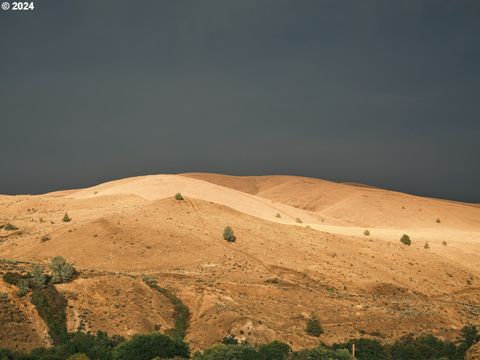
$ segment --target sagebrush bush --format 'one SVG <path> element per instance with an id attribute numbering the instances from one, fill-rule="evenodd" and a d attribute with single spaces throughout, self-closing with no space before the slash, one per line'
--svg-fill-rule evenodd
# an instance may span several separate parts
<path id="1" fill-rule="evenodd" d="M 323 335 L 323 329 L 318 318 L 314 317 L 311 318 L 307 320 L 307 324 L 306 331 L 308 335 L 319 337 L 322 333 Z"/>
<path id="2" fill-rule="evenodd" d="M 236 241 L 236 237 L 233 230 L 230 226 L 226 226 L 228 227 L 225 227 L 223 234 L 224 239 L 228 241 L 229 242 L 234 242 Z"/>
<path id="3" fill-rule="evenodd" d="M 24 279 L 21 279 L 18 284 L 18 290 L 17 295 L 21 297 L 25 296 L 27 293 L 29 289 L 28 280 Z"/>
<path id="4" fill-rule="evenodd" d="M 370 231 L 369 230 L 365 230 L 364 233 L 365 236 L 369 236 L 370 235 Z"/>
<path id="5" fill-rule="evenodd" d="M 142 279 L 146 284 L 150 286 L 154 286 L 157 285 L 157 280 L 155 276 L 146 275 L 142 275 Z"/>
<path id="6" fill-rule="evenodd" d="M 296 219 L 297 224 L 298 223 L 302 223 L 303 222 L 298 216 Z"/>
<path id="7" fill-rule="evenodd" d="M 239 344 L 239 342 L 235 336 L 233 335 L 228 335 L 222 339 L 222 344 L 229 345 L 235 345 Z"/>
<path id="8" fill-rule="evenodd" d="M 175 198 L 176 200 L 180 201 L 184 200 L 184 197 L 180 194 L 182 193 L 176 193 Z"/>
<path id="9" fill-rule="evenodd" d="M 274 216 L 277 218 L 281 218 L 281 217 L 280 213 L 278 213 Z"/>
<path id="10" fill-rule="evenodd" d="M 442 241 L 442 245 L 445 246 L 447 246 L 447 241 L 443 240 L 445 241 Z"/>
<path id="11" fill-rule="evenodd" d="M 47 278 L 44 272 L 43 266 L 39 264 L 35 264 L 30 275 L 33 282 L 36 286 L 45 286 L 47 282 Z"/>
<path id="12" fill-rule="evenodd" d="M 412 242 L 411 241 L 410 237 L 407 234 L 403 234 L 403 235 L 400 240 L 403 244 L 410 246 Z"/>
<path id="13" fill-rule="evenodd" d="M 18 227 L 10 223 L 6 223 L 8 224 L 3 225 L 3 229 L 7 231 L 11 231 L 18 230 Z"/>
<path id="14" fill-rule="evenodd" d="M 427 240 L 424 245 L 424 249 L 429 249 L 430 248 L 429 243 Z"/>
<path id="15" fill-rule="evenodd" d="M 55 256 L 57 257 L 52 258 L 50 267 L 52 272 L 52 283 L 65 283 L 71 280 L 74 274 L 75 270 L 73 266 L 64 258 L 60 256 Z"/>
<path id="16" fill-rule="evenodd" d="M 70 222 L 71 220 L 71 219 L 68 214 L 69 213 L 65 213 L 65 214 L 62 220 L 64 221 L 62 222 Z"/>

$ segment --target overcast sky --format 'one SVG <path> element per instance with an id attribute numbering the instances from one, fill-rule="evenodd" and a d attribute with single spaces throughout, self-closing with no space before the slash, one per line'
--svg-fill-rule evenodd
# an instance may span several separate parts
<path id="1" fill-rule="evenodd" d="M 112 179 L 145 174 L 200 171 L 242 175 L 287 174 L 310 176 L 333 180 L 358 182 L 411 193 L 480 203 L 480 0 L 419 1 L 221 0 L 155 0 L 149 1 L 35 0 L 35 11 L 0 11 L 0 104 L 1 140 L 0 193 L 39 193 L 58 189 L 84 187 Z"/>

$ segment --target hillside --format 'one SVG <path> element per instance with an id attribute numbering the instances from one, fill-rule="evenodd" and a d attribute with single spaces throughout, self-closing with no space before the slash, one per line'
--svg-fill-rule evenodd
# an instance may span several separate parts
<path id="1" fill-rule="evenodd" d="M 106 330 L 109 334 L 128 336 L 157 329 L 164 332 L 174 328 L 173 307 L 166 297 L 145 285 L 141 275 L 155 276 L 160 286 L 168 288 L 190 308 L 191 318 L 187 337 L 194 349 L 202 348 L 233 334 L 252 343 L 281 340 L 296 348 L 315 345 L 319 340 L 304 333 L 306 320 L 313 315 L 318 316 L 325 330 L 320 339 L 327 343 L 363 335 L 389 341 L 409 332 L 426 332 L 453 339 L 462 325 L 480 321 L 480 208 L 465 204 L 419 197 L 378 189 L 291 176 L 235 177 L 212 174 L 185 174 L 181 175 L 154 175 L 117 180 L 89 188 L 34 196 L 0 196 L 0 224 L 12 223 L 18 230 L 0 230 L 0 259 L 0 271 L 30 271 L 33 262 L 47 264 L 52 256 L 61 255 L 70 260 L 80 273 L 71 283 L 55 286 L 67 301 L 66 319 L 68 329 Z M 50 342 L 47 328 L 27 298 L 16 297 L 14 286 L 0 281 L 0 293 L 7 294 L 0 309 L 0 317 L 8 329 L 8 336 L 0 335 L 0 347 L 32 348 Z M 237 237 L 237 242 L 227 243 L 222 236 L 224 226 L 232 226 Z M 405 246 L 398 241 L 404 232 L 412 236 L 412 246 Z M 173 199 L 178 191 L 184 196 L 183 202 Z M 73 219 L 69 222 L 61 221 L 66 212 Z M 362 234 L 369 228 L 370 236 Z"/>

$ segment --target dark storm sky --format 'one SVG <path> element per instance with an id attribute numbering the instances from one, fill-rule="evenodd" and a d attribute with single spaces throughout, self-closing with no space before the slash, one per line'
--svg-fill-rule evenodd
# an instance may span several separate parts
<path id="1" fill-rule="evenodd" d="M 0 104 L 1 140 L 0 193 L 36 193 L 65 188 L 83 187 L 116 178 L 145 174 L 199 171 L 245 175 L 264 174 L 295 174 L 341 181 L 353 181 L 418 194 L 480 203 L 480 1 L 408 1 L 206 0 L 99 1 L 89 0 L 36 0 L 34 12 L 0 11 Z"/>

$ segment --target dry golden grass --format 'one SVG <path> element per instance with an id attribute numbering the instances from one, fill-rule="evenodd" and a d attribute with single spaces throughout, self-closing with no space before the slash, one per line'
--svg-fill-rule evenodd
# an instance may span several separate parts
<path id="1" fill-rule="evenodd" d="M 194 348 L 208 346 L 231 333 L 252 343 L 279 339 L 297 348 L 316 344 L 318 340 L 305 334 L 306 319 L 313 314 L 319 317 L 326 332 L 320 339 L 328 343 L 362 335 L 388 340 L 410 332 L 428 332 L 451 339 L 466 322 L 479 322 L 480 316 L 480 208 L 466 204 L 424 198 L 378 189 L 289 176 L 235 177 L 211 174 L 145 176 L 114 181 L 85 189 L 34 196 L 0 196 L 0 222 L 10 222 L 19 227 L 19 234 L 0 230 L 0 257 L 46 263 L 53 255 L 61 255 L 69 259 L 80 272 L 80 277 L 68 284 L 56 286 L 68 299 L 68 329 L 106 330 L 111 334 L 129 335 L 153 330 L 156 324 L 164 332 L 173 326 L 171 303 L 138 280 L 143 273 L 156 275 L 161 286 L 170 288 L 189 306 L 192 316 L 188 339 Z M 27 311 L 28 299 L 19 300 L 12 294 L 6 313 L 13 308 L 22 310 L 29 322 L 23 328 L 8 321 L 9 332 L 18 339 L 30 334 L 24 343 L 0 337 L 0 346 L 34 347 L 48 340 L 45 328 L 33 309 Z M 223 229 L 231 225 L 237 238 L 235 244 L 223 240 Z M 403 232 L 411 236 L 412 246 L 403 246 L 399 240 Z M 67 210 L 72 220 L 65 224 L 61 219 Z M 180 191 L 186 201 L 176 201 L 173 196 Z M 367 227 L 371 236 L 362 235 Z M 13 289 L 0 282 L 10 293 Z M 431 247 L 424 250 L 425 240 Z M 40 241 L 45 234 L 50 240 Z"/>

